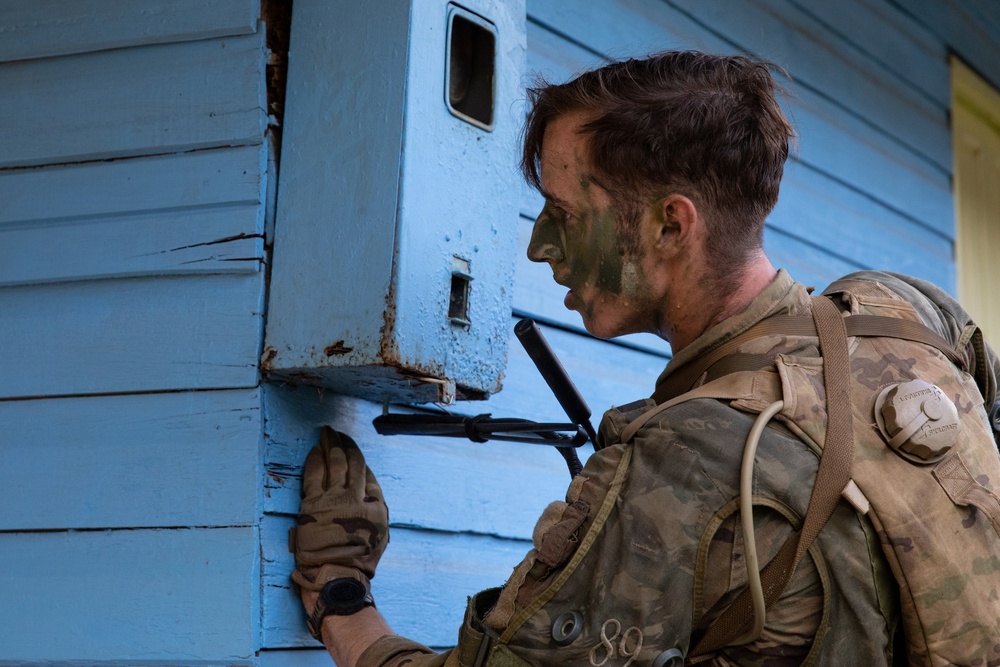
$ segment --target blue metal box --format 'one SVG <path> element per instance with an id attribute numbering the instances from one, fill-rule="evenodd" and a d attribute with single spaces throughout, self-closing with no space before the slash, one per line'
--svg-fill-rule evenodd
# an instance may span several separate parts
<path id="1" fill-rule="evenodd" d="M 517 166 L 523 92 L 521 88 L 525 43 L 524 0 L 468 0 L 460 5 L 439 0 L 343 2 L 295 0 L 291 31 L 289 64 L 265 342 L 261 367 L 272 380 L 310 383 L 370 399 L 415 402 L 478 398 L 499 391 L 506 361 L 520 189 Z"/>

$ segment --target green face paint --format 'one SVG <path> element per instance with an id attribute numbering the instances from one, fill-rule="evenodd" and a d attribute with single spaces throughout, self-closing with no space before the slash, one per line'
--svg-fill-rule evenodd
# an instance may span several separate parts
<path id="1" fill-rule="evenodd" d="M 581 221 L 586 230 L 574 252 L 569 253 L 571 259 L 569 263 L 572 275 L 579 276 L 582 282 L 594 285 L 597 288 L 618 295 L 621 290 L 622 258 L 619 248 L 618 238 L 613 211 L 606 209 L 600 211 L 596 211 L 587 219 Z"/>
<path id="2" fill-rule="evenodd" d="M 633 230 L 622 231 L 618 222 L 619 216 L 606 189 L 590 173 L 585 142 L 580 138 L 577 119 L 560 119 L 547 129 L 541 160 L 542 190 L 547 202 L 535 222 L 528 248 L 529 259 L 550 264 L 555 281 L 569 288 L 565 301 L 566 308 L 579 311 L 588 330 L 598 336 L 607 337 L 649 326 L 655 306 L 653 287 L 646 282 L 643 270 L 646 255 Z"/>

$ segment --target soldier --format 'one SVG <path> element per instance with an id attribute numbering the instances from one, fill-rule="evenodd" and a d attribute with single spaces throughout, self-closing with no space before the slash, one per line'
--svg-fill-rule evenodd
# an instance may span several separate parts
<path id="1" fill-rule="evenodd" d="M 550 264 L 555 281 L 568 288 L 565 307 L 579 311 L 589 332 L 603 338 L 647 330 L 669 341 L 674 352 L 652 398 L 607 412 L 600 428 L 600 447 L 569 487 L 565 501 L 550 504 L 534 530 L 534 547 L 501 588 L 473 597 L 455 649 L 441 655 L 392 633 L 372 603 L 367 587 L 387 540 L 387 514 L 377 483 L 351 439 L 327 428 L 305 463 L 294 576 L 315 636 L 323 640 L 338 666 L 574 664 L 611 667 L 680 665 L 693 661 L 711 665 L 889 665 L 902 659 L 900 595 L 893 576 L 893 527 L 879 525 L 866 506 L 881 469 L 855 471 L 863 488 L 834 506 L 817 537 L 789 566 L 783 585 L 762 592 L 757 567 L 778 555 L 806 517 L 827 425 L 822 371 L 815 333 L 759 332 L 758 323 L 786 316 L 808 319 L 814 308 L 806 288 L 772 266 L 762 249 L 763 221 L 775 205 L 792 131 L 778 104 L 767 64 L 745 58 L 670 51 L 650 58 L 612 63 L 565 84 L 531 89 L 522 165 L 526 178 L 546 197 L 527 251 L 532 260 Z M 995 390 L 998 363 L 981 345 L 978 363 L 970 346 L 970 318 L 946 294 L 924 282 L 878 272 L 850 276 L 827 291 L 846 315 L 871 314 L 918 320 L 945 339 L 953 360 L 979 372 L 982 394 Z M 965 406 L 961 425 L 964 460 L 974 479 L 1000 479 L 996 453 L 975 430 L 983 409 L 943 352 L 890 364 L 881 353 L 854 350 L 872 362 L 855 366 L 856 399 L 871 409 L 875 394 L 924 372 Z M 964 652 L 952 661 L 997 660 L 1000 625 L 954 627 L 939 604 L 937 632 Z M 776 419 L 760 436 L 747 495 L 755 507 L 748 527 L 741 522 L 739 509 L 744 444 L 758 413 L 774 407 Z M 722 352 L 754 367 L 736 373 L 714 365 Z M 650 407 L 700 386 L 706 393 L 650 412 Z M 750 615 L 725 615 L 742 597 L 753 597 Z M 903 461 L 876 439 L 870 457 Z M 721 396 L 706 389 L 717 376 L 731 377 Z M 987 601 L 998 590 L 995 576 L 983 580 Z M 869 447 L 864 422 L 858 448 Z"/>

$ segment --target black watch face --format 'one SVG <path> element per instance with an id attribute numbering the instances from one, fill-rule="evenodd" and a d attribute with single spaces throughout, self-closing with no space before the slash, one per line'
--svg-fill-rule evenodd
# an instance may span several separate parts
<path id="1" fill-rule="evenodd" d="M 366 586 L 356 579 L 350 578 L 339 578 L 328 582 L 324 587 L 322 593 L 323 601 L 330 613 L 343 615 L 354 613 L 363 607 L 367 593 Z"/>

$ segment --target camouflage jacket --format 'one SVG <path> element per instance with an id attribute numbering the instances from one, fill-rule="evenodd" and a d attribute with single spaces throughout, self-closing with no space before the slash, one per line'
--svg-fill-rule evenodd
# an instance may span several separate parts
<path id="1" fill-rule="evenodd" d="M 483 592 L 471 600 L 456 648 L 442 655 L 398 636 L 380 639 L 363 655 L 361 665 L 476 665 L 575 664 L 595 667 L 666 666 L 683 664 L 695 642 L 747 584 L 744 544 L 738 513 L 740 464 L 747 434 L 767 395 L 781 397 L 783 377 L 757 373 L 763 386 L 742 400 L 693 399 L 658 412 L 625 443 L 618 441 L 623 428 L 654 404 L 649 399 L 606 412 L 600 431 L 607 446 L 593 455 L 569 487 L 565 502 L 552 503 L 535 527 L 533 548 L 501 589 Z M 724 648 L 698 662 L 709 665 L 891 665 L 900 618 L 898 588 L 872 520 L 842 501 L 797 569 L 779 601 L 768 608 L 763 634 L 747 645 Z M 810 432 L 810 420 L 825 424 L 825 414 L 811 405 L 789 405 L 761 436 L 753 479 L 754 521 L 759 563 L 768 563 L 805 515 L 818 465 L 822 437 Z M 711 329 L 673 357 L 657 384 L 690 360 L 711 351 L 768 316 L 810 314 L 808 290 L 783 272 L 742 312 Z M 961 341 L 969 317 L 946 294 L 924 282 L 868 271 L 851 278 L 881 282 L 913 304 L 924 323 L 953 343 Z M 809 368 L 819 355 L 815 338 L 775 335 L 748 341 L 739 352 L 780 355 L 786 368 Z M 879 384 L 891 370 L 884 365 L 858 368 L 854 380 Z M 955 583 L 943 582 L 940 590 L 927 592 L 947 600 Z M 982 579 L 996 588 L 998 564 Z M 1000 366 L 989 352 L 994 387 Z M 860 312 L 866 306 L 863 298 L 845 306 Z"/>

